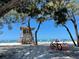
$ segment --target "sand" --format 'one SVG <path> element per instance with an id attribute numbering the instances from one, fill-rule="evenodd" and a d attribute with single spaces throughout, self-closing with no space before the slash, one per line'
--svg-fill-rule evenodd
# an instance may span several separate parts
<path id="1" fill-rule="evenodd" d="M 1 46 L 0 49 L 0 59 L 79 59 L 79 48 L 77 47 L 73 47 L 75 48 L 71 47 L 69 50 L 65 51 L 53 50 L 49 47 L 49 44 L 51 43 L 47 43 L 47 45 L 44 41 L 42 44 L 41 42 L 38 46 L 26 45 L 15 45 L 5 46 Z"/>

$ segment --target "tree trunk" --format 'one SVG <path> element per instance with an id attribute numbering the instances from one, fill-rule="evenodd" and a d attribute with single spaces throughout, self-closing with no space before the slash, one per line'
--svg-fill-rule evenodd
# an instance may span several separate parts
<path id="1" fill-rule="evenodd" d="M 32 38 L 32 41 L 34 41 L 34 38 L 32 34 L 32 30 L 30 28 L 29 32 Z M 30 25 L 30 21 L 31 19 L 29 17 L 28 23 L 28 27 L 31 28 Z"/>
<path id="2" fill-rule="evenodd" d="M 78 32 L 78 28 L 75 17 L 72 11 L 72 15 L 73 19 L 71 19 L 72 22 L 74 26 L 75 31 L 77 39 L 77 44 L 79 48 L 79 37 Z"/>
<path id="3" fill-rule="evenodd" d="M 36 45 L 38 45 L 37 36 L 37 34 L 39 30 L 41 23 L 41 21 L 38 26 L 36 31 L 35 32 L 35 39 Z"/>
<path id="4" fill-rule="evenodd" d="M 74 40 L 70 31 L 66 25 L 63 25 L 66 29 L 70 36 L 74 44 L 75 47 L 76 45 L 76 44 Z"/>

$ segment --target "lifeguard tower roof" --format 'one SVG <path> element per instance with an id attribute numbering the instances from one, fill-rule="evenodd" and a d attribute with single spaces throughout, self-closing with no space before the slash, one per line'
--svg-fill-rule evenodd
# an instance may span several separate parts
<path id="1" fill-rule="evenodd" d="M 36 28 L 26 27 L 22 27 L 24 26 L 20 27 L 20 30 L 25 30 L 23 29 L 28 30 L 34 30 Z"/>

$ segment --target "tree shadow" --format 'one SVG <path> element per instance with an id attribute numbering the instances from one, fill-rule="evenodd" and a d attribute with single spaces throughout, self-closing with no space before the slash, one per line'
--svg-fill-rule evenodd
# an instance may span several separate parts
<path id="1" fill-rule="evenodd" d="M 66 51 L 53 50 L 49 48 L 51 47 L 47 46 L 43 46 L 40 45 L 36 46 L 24 46 L 20 48 L 14 48 L 10 49 L 6 52 L 4 54 L 1 58 L 0 56 L 0 59 L 78 59 L 79 57 L 79 48 L 72 48 Z"/>

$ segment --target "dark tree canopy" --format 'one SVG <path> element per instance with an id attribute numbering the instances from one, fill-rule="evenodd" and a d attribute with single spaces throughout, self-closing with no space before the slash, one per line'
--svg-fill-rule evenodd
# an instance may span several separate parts
<path id="1" fill-rule="evenodd" d="M 0 4 L 4 4 L 9 2 L 10 1 L 12 0 L 0 0 Z"/>

